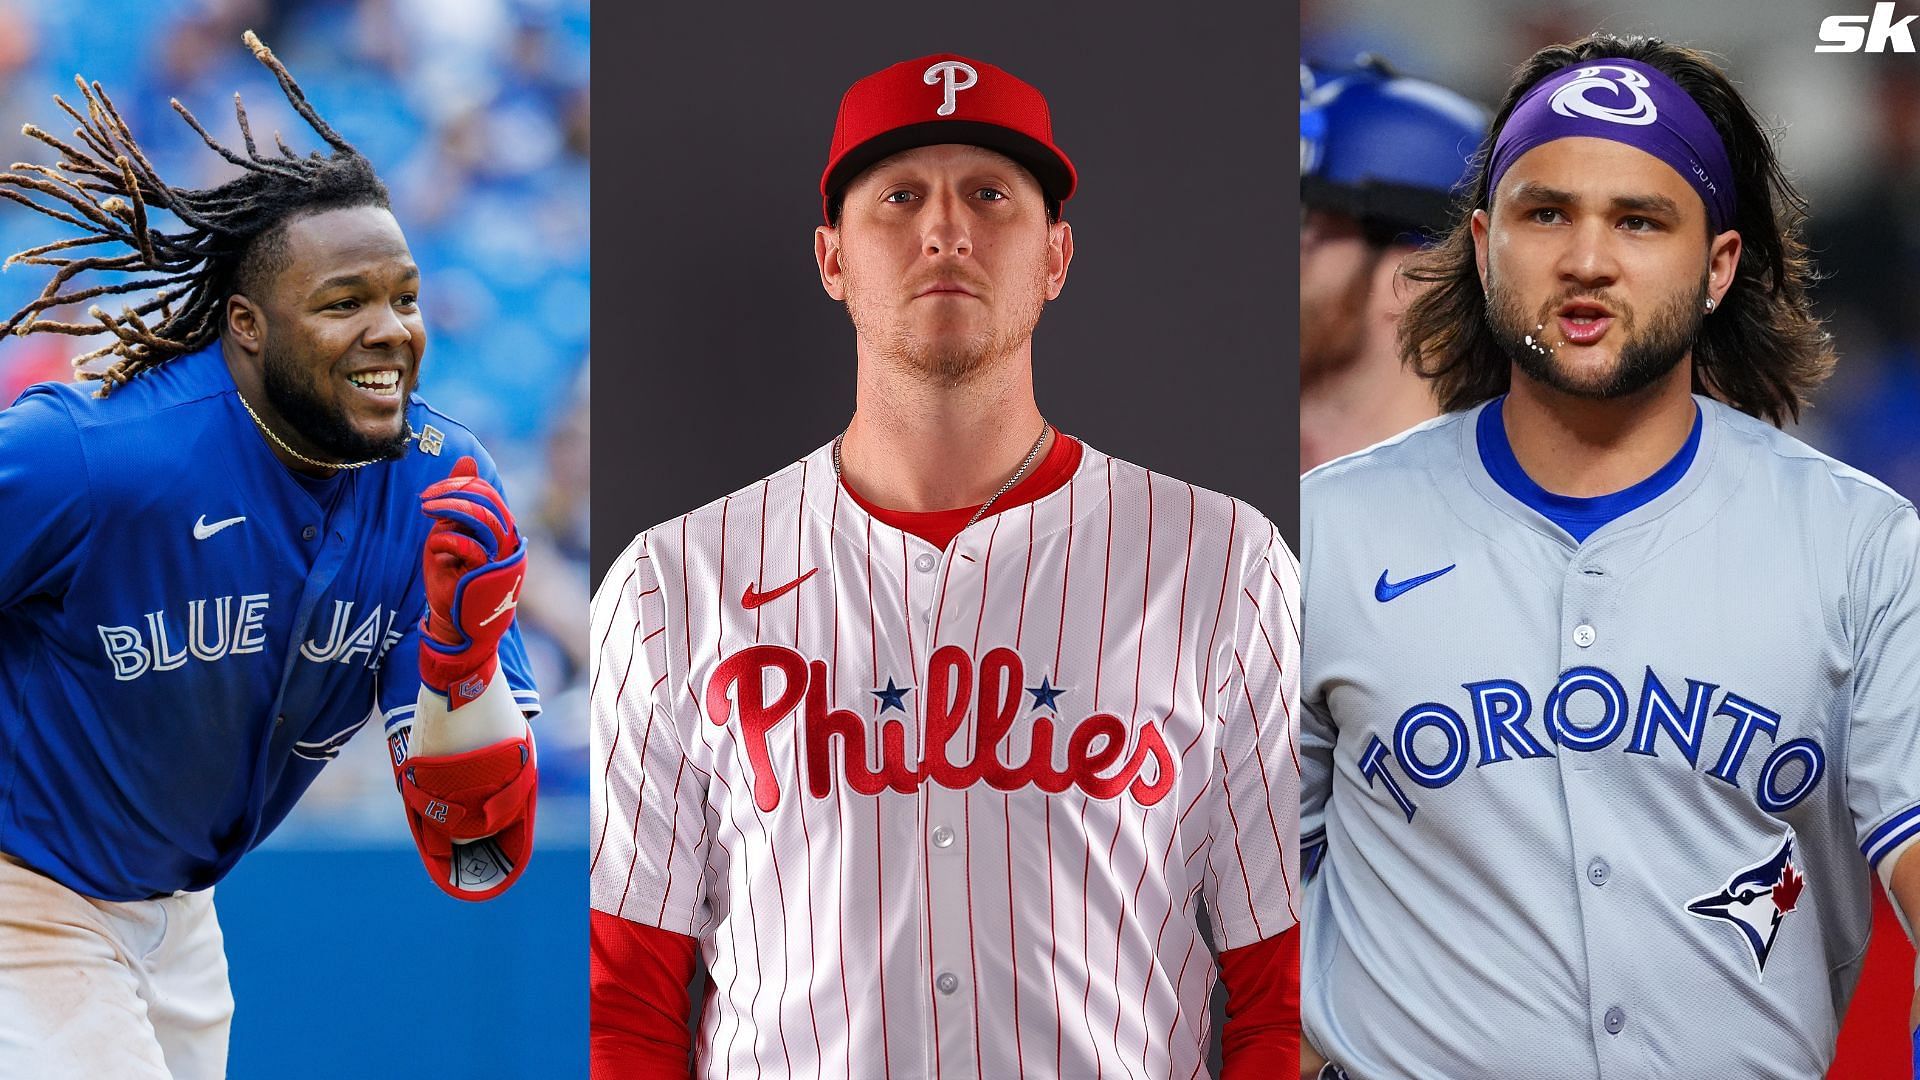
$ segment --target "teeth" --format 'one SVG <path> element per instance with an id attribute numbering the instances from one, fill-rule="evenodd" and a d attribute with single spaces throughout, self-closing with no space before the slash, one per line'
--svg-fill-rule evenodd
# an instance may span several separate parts
<path id="1" fill-rule="evenodd" d="M 384 392 L 394 391 L 398 387 L 400 375 L 399 370 L 389 369 L 349 375 L 349 381 L 360 388 Z"/>

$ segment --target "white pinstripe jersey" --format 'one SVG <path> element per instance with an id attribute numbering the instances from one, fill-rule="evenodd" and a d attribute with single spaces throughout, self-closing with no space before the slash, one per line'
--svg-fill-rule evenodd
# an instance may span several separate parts
<path id="1" fill-rule="evenodd" d="M 591 898 L 595 909 L 697 938 L 714 983 L 697 1041 L 704 1076 L 1195 1076 L 1204 1066 L 1215 965 L 1196 929 L 1196 897 L 1206 900 L 1219 948 L 1242 947 L 1293 927 L 1298 873 L 1297 564 L 1269 522 L 1245 504 L 1087 450 L 1063 488 L 968 527 L 944 551 L 871 518 L 839 486 L 826 447 L 766 480 L 641 535 L 617 561 L 594 600 L 593 752 L 604 777 L 595 785 Z"/>

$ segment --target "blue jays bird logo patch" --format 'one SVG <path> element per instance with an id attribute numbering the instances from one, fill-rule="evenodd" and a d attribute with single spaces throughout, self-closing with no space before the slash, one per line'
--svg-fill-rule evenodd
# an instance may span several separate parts
<path id="1" fill-rule="evenodd" d="M 1806 881 L 1793 860 L 1794 837 L 1790 829 L 1778 849 L 1761 862 L 1735 872 L 1722 891 L 1692 900 L 1686 907 L 1689 912 L 1704 919 L 1722 920 L 1740 931 L 1754 959 L 1757 977 L 1764 978 L 1764 968 L 1782 921 L 1796 906 Z"/>

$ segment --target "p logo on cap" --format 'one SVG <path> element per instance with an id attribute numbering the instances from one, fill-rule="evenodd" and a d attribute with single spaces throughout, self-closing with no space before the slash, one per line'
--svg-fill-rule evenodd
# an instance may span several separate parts
<path id="1" fill-rule="evenodd" d="M 1073 194 L 1078 178 L 1067 156 L 1054 144 L 1048 103 L 1036 88 L 992 65 L 953 54 L 936 54 L 896 64 L 859 80 L 843 95 L 820 187 L 825 218 L 832 225 L 834 203 L 850 182 L 865 169 L 896 153 L 921 146 L 952 143 L 974 145 L 1002 153 L 1029 170 L 1051 203 L 1062 203 Z"/>
<path id="2" fill-rule="evenodd" d="M 923 81 L 930 85 L 945 80 L 944 101 L 936 111 L 938 116 L 948 116 L 954 114 L 956 107 L 955 99 L 958 92 L 973 87 L 978 81 L 977 71 L 969 64 L 955 59 L 934 64 L 923 74 Z M 966 78 L 964 82 L 956 81 L 956 75 L 962 75 Z"/>

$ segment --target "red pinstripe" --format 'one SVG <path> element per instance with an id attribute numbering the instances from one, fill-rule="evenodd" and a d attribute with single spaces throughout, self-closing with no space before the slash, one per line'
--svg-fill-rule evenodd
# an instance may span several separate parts
<path id="1" fill-rule="evenodd" d="M 805 853 L 804 894 L 806 898 L 808 930 L 806 938 L 809 955 L 808 972 L 817 967 L 817 957 L 814 950 L 816 925 L 813 898 L 813 858 L 810 834 L 806 821 L 806 814 L 802 813 L 800 819 Z M 760 580 L 764 583 L 766 550 L 766 507 L 771 484 L 771 478 L 763 483 L 763 490 L 760 532 Z M 817 1017 L 809 978 L 803 985 L 808 1005 L 809 1017 L 816 1048 L 816 1064 L 823 1059 Z M 791 976 L 787 966 L 788 950 L 785 946 L 785 925 L 783 921 L 783 978 L 781 992 L 775 999 L 782 1005 L 791 989 Z M 776 882 L 784 912 L 786 908 L 778 858 L 774 860 Z M 795 792 L 801 791 L 800 754 L 794 754 Z M 798 647 L 799 625 L 799 599 L 791 596 L 796 614 L 793 644 Z M 761 608 L 756 608 L 756 644 L 761 640 Z M 799 562 L 799 530 L 805 526 L 803 518 L 797 528 L 795 546 L 796 568 Z M 774 844 L 762 815 L 760 821 L 770 847 Z M 802 491 L 802 511 L 804 511 L 804 485 Z M 786 1041 L 782 1030 L 783 1050 Z M 791 1060 L 787 1065 L 791 1073 Z"/>
<path id="2" fill-rule="evenodd" d="M 1009 957 L 1018 957 L 1016 932 L 1018 920 L 1014 917 L 1013 888 L 1013 858 L 1011 793 L 1003 793 L 1003 809 L 1006 814 L 1007 876 L 1009 915 Z M 1034 503 L 1028 503 L 1029 514 L 1027 554 L 1022 576 L 1021 599 L 1017 618 L 1015 648 L 1017 652 L 1023 640 L 1027 592 L 1031 573 L 1036 509 Z M 1016 1039 L 1016 1059 L 1020 1074 L 1025 1075 L 1023 1042 L 1019 1014 L 1019 969 L 1015 963 L 1012 979 L 1013 1026 Z"/>
<path id="3" fill-rule="evenodd" d="M 1295 743 L 1292 737 L 1292 712 L 1283 693 L 1279 699 L 1284 713 L 1289 722 L 1286 744 L 1291 756 L 1296 775 L 1300 773 L 1301 768 Z M 1286 671 L 1262 619 L 1257 624 L 1263 641 L 1273 661 L 1275 672 L 1284 678 Z M 1258 613 L 1260 610 L 1258 601 L 1249 590 L 1246 594 Z M 1291 617 L 1291 611 L 1286 613 Z"/>
<path id="4" fill-rule="evenodd" d="M 1174 1034 L 1177 1030 L 1182 1016 L 1182 1011 L 1179 1006 L 1182 996 L 1178 991 L 1184 982 L 1184 976 L 1192 955 L 1194 942 L 1197 934 L 1190 937 L 1187 950 L 1178 973 L 1174 981 L 1176 1006 L 1173 1018 L 1168 1030 L 1167 1042 L 1171 1045 Z"/>
<path id="5" fill-rule="evenodd" d="M 1229 768 L 1223 751 L 1216 750 L 1220 763 L 1223 791 L 1223 797 L 1235 835 L 1233 841 L 1235 856 L 1241 867 L 1241 880 L 1247 891 L 1246 896 L 1248 909 L 1252 917 L 1257 935 L 1262 938 L 1266 936 L 1260 926 L 1257 909 L 1253 900 L 1250 883 L 1241 851 L 1238 838 L 1239 827 L 1236 813 L 1234 813 Z"/>
<path id="6" fill-rule="evenodd" d="M 1057 938 L 1055 916 L 1055 900 L 1056 886 L 1052 853 L 1052 819 L 1053 799 L 1047 803 L 1047 851 L 1048 855 L 1050 970 L 1055 1008 L 1056 1032 L 1056 1076 L 1060 1072 L 1063 1050 L 1063 1032 L 1060 1012 L 1057 961 Z M 1078 484 L 1078 476 L 1068 484 L 1068 524 L 1063 559 L 1060 616 L 1052 674 L 1058 678 L 1064 641 L 1068 588 L 1071 576 L 1072 539 L 1076 522 L 1074 500 Z"/>
<path id="7" fill-rule="evenodd" d="M 757 960 L 753 994 L 749 1001 L 745 1016 L 758 1026 L 757 1003 L 760 991 L 766 981 L 762 976 L 762 966 Z M 765 955 L 758 947 L 760 942 L 757 927 L 757 911 L 753 899 L 753 891 L 747 891 L 749 918 L 749 929 L 756 947 L 754 954 L 757 958 Z M 732 987 L 737 984 L 739 972 L 739 955 L 736 936 L 733 978 L 729 987 L 728 1001 L 738 1001 L 732 994 Z M 759 1054 L 759 1043 L 757 1039 L 750 1042 L 756 1066 L 756 1076 L 763 1075 L 764 1067 Z M 733 1056 L 733 1039 L 738 1037 L 742 1025 L 739 1012 L 736 1007 L 734 1037 L 729 1039 L 728 1060 Z M 716 771 L 712 776 L 727 792 L 726 797 L 729 801 L 734 797 L 723 773 Z M 735 815 L 729 819 L 739 837 L 744 855 L 747 841 Z M 716 835 L 716 840 L 728 854 L 729 862 L 733 861 L 732 853 Z"/>
<path id="8" fill-rule="evenodd" d="M 656 710 L 650 706 L 648 711 L 647 730 L 642 734 L 643 746 L 639 768 L 642 782 L 636 789 L 636 805 L 630 844 L 635 850 L 630 860 L 626 883 L 620 900 L 616 908 L 616 912 L 624 910 L 625 902 L 631 887 L 633 873 L 638 860 L 637 833 L 642 803 L 639 796 L 644 787 L 645 775 L 644 769 L 646 748 Z M 602 843 L 604 841 L 607 816 L 603 815 Z M 609 758 L 609 770 L 612 756 L 610 751 Z M 669 866 L 671 855 L 671 846 L 669 852 Z M 655 687 L 660 684 L 656 680 Z"/>
<path id="9" fill-rule="evenodd" d="M 923 885 L 924 906 L 920 911 L 929 975 L 938 967 L 934 954 L 931 921 L 930 857 L 927 832 L 927 791 L 923 787 L 915 795 L 916 827 L 920 836 L 922 851 L 918 869 Z M 908 653 L 919 670 L 919 655 L 913 644 L 912 628 L 914 613 L 911 595 L 911 577 L 907 558 L 909 545 L 905 533 L 900 535 L 901 551 L 901 588 Z M 923 983 L 933 1028 L 931 1047 L 936 1078 L 941 1074 L 938 1048 L 940 1041 L 940 1015 L 936 990 L 931 979 L 923 979 Z M 915 695 L 915 717 L 920 737 L 921 758 L 923 762 L 928 752 L 924 719 L 925 696 L 923 687 Z M 929 646 L 937 637 L 937 624 L 930 633 Z"/>
<path id="10" fill-rule="evenodd" d="M 1169 723 L 1178 704 L 1179 673 L 1186 632 L 1187 593 L 1190 576 L 1197 511 L 1197 496 L 1189 483 L 1189 518 L 1183 560 L 1183 570 L 1175 638 L 1176 651 L 1171 671 L 1171 685 L 1169 691 L 1169 710 L 1162 723 Z M 1173 912 L 1173 901 L 1169 895 L 1166 911 L 1155 938 L 1154 955 L 1158 955 Z M 1160 858 L 1161 872 L 1164 876 L 1173 844 L 1179 833 L 1180 821 L 1176 821 L 1168 836 L 1168 840 Z M 1142 980 L 1141 1008 L 1143 1017 L 1147 1015 L 1147 1004 L 1152 982 L 1149 978 Z M 1149 1054 L 1151 1031 L 1143 1025 L 1142 1060 Z M 1182 750 L 1179 760 L 1184 761 L 1205 726 L 1197 724 L 1195 738 Z M 1141 884 L 1145 879 L 1145 868 L 1143 864 L 1141 880 L 1136 885 L 1134 902 L 1137 907 Z M 1178 1010 L 1178 985 L 1175 989 L 1175 1006 Z M 1143 599 L 1143 620 L 1146 603 Z"/>
<path id="11" fill-rule="evenodd" d="M 603 653 L 607 642 L 610 638 L 617 620 L 609 619 L 606 631 L 593 653 L 597 657 Z M 638 573 L 638 563 L 641 559 L 636 559 L 636 565 L 623 580 L 617 591 L 623 593 L 630 587 Z M 600 672 L 597 663 L 593 668 L 590 683 L 590 701 L 596 698 Z M 635 599 L 642 599 L 647 593 Z"/>
<path id="12" fill-rule="evenodd" d="M 840 490 L 836 483 L 829 514 L 827 556 L 833 601 L 829 675 L 831 692 L 838 701 L 839 576 L 837 569 L 837 518 Z M 852 1080 L 851 1028 L 852 1022 L 844 934 L 836 933 L 843 1000 L 843 1009 L 849 1028 L 849 1052 L 845 1054 L 848 1080 Z M 839 896 L 844 900 L 848 895 L 846 873 L 846 852 L 844 844 L 835 844 L 836 866 L 839 882 Z M 837 795 L 834 801 L 838 835 L 844 836 L 846 831 L 844 801 Z M 799 564 L 800 538 L 796 536 L 796 568 Z M 798 636 L 799 606 L 796 601 L 796 642 Z M 803 506 L 804 502 L 804 469 L 803 465 Z"/>
<path id="13" fill-rule="evenodd" d="M 606 766 L 603 770 L 602 787 L 602 806 L 611 806 L 610 775 L 612 764 L 617 754 L 620 736 L 625 726 L 616 722 L 614 737 L 608 751 Z M 590 875 L 596 866 L 603 847 L 610 818 L 610 814 L 603 814 L 600 836 L 590 861 Z M 630 676 L 636 648 L 631 646 L 626 670 L 623 674 L 621 686 L 615 695 L 614 704 L 616 720 L 618 715 L 617 709 L 626 681 Z M 634 634 L 638 634 L 641 623 L 636 619 Z M 612 622 L 610 619 L 607 636 L 611 636 Z M 603 653 L 606 638 L 603 637 L 601 650 Z M 598 674 L 596 663 L 596 680 Z"/>
<path id="14" fill-rule="evenodd" d="M 884 796 L 873 799 L 875 830 L 876 959 L 885 957 L 884 890 L 885 885 L 882 804 Z M 868 597 L 871 659 L 870 675 L 878 675 L 877 636 L 872 568 L 872 518 L 867 517 L 865 530 L 866 576 L 863 590 Z M 891 1062 L 886 1000 L 886 971 L 883 963 L 878 982 L 882 1026 L 883 1062 L 886 1076 L 890 1077 Z"/>
<path id="15" fill-rule="evenodd" d="M 1241 670 L 1241 683 L 1250 714 L 1254 719 L 1255 732 L 1254 749 L 1256 762 L 1266 796 L 1265 802 L 1267 815 L 1277 850 L 1286 850 L 1273 815 L 1271 787 L 1267 777 L 1263 753 L 1260 748 L 1259 735 L 1260 720 L 1247 685 L 1244 664 L 1236 650 L 1235 661 Z M 1293 887 L 1283 859 L 1280 863 L 1289 915 L 1297 921 L 1298 916 L 1295 908 Z"/>
<path id="16" fill-rule="evenodd" d="M 1095 653 L 1096 661 L 1093 701 L 1093 711 L 1100 712 L 1100 702 L 1111 579 L 1114 502 L 1112 496 L 1113 460 L 1107 459 L 1107 523 L 1101 599 L 1101 613 Z M 1104 1076 L 1104 1060 L 1091 1028 L 1090 1003 L 1091 972 L 1090 927 L 1090 884 L 1091 846 L 1085 849 L 1081 879 L 1083 941 L 1081 955 L 1086 962 L 1081 1015 L 1087 1026 L 1089 1040 L 1095 1042 L 1096 1080 Z M 1110 869 L 1112 849 L 1117 840 L 1122 815 L 1116 806 L 1114 835 L 1110 844 L 1108 860 Z M 1081 813 L 1083 823 L 1091 803 L 1090 797 L 1082 796 Z"/>
<path id="17" fill-rule="evenodd" d="M 967 884 L 967 898 L 970 976 L 973 1000 L 974 1032 L 976 1075 L 984 1080 L 979 999 L 980 976 L 975 943 L 974 909 L 972 891 L 970 792 L 963 791 L 964 870 Z M 973 655 L 978 656 L 980 638 L 988 597 L 993 547 L 1000 523 L 1000 517 L 995 515 L 982 565 L 981 594 L 972 649 Z M 969 713 L 968 728 L 972 727 L 973 718 Z"/>
<path id="18" fill-rule="evenodd" d="M 677 851 L 670 845 L 668 852 L 666 871 L 666 887 L 663 891 L 657 921 L 664 921 L 664 914 L 673 889 L 673 859 Z M 677 767 L 673 799 L 674 811 L 668 835 L 677 835 L 680 805 L 679 800 L 679 787 L 686 770 L 686 763 L 684 757 Z"/>

